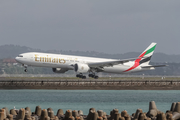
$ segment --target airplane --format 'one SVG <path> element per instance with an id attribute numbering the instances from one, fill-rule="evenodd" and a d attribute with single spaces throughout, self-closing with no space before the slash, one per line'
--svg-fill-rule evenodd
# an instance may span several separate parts
<path id="1" fill-rule="evenodd" d="M 88 76 L 94 78 L 94 79 L 98 79 L 98 75 L 95 73 L 101 72 L 110 73 L 114 73 L 118 74 L 127 73 L 137 72 L 147 70 L 152 70 L 156 68 L 154 67 L 162 67 L 167 65 L 150 65 L 149 63 L 151 58 L 153 54 L 157 43 L 152 42 L 137 58 L 123 59 L 111 59 L 99 58 L 91 57 L 77 56 L 71 55 L 53 54 L 47 53 L 33 52 L 23 53 L 18 55 L 15 59 L 18 63 L 22 64 L 25 68 L 24 72 L 27 72 L 27 67 L 29 66 L 44 67 L 48 67 L 52 68 L 52 71 L 56 73 L 64 73 L 69 70 L 74 70 L 76 73 L 76 77 L 83 78 L 81 79 L 86 79 L 85 75 L 82 74 L 86 73 L 90 73 L 89 74 Z"/>

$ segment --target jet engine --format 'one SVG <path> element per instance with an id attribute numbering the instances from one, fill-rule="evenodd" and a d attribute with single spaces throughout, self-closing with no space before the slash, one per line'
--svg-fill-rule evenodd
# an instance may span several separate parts
<path id="1" fill-rule="evenodd" d="M 81 73 L 87 73 L 90 69 L 88 65 L 86 64 L 85 64 L 78 63 L 74 65 L 74 68 L 76 72 Z"/>
<path id="2" fill-rule="evenodd" d="M 68 71 L 68 69 L 58 68 L 52 68 L 52 71 L 56 73 L 66 73 L 64 72 Z"/>

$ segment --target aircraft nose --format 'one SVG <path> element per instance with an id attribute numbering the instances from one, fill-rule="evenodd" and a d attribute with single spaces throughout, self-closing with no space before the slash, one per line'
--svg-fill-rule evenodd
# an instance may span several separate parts
<path id="1" fill-rule="evenodd" d="M 17 56 L 15 59 L 18 63 L 19 61 L 18 57 Z"/>

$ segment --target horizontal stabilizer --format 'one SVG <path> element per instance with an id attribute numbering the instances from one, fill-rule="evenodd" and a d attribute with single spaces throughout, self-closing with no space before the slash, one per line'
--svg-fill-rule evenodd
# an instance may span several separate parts
<path id="1" fill-rule="evenodd" d="M 155 67 L 153 68 L 158 67 L 165 67 L 169 65 L 151 65 L 149 66 L 141 66 L 141 68 L 148 68 Z"/>

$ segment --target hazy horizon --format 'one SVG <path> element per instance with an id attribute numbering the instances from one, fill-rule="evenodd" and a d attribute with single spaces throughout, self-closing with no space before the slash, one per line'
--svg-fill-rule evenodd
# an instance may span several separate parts
<path id="1" fill-rule="evenodd" d="M 104 52 L 95 51 L 91 50 L 93 51 L 88 51 L 87 49 L 87 51 L 73 50 L 66 50 L 60 49 L 62 50 L 53 49 L 49 49 L 45 50 L 37 48 L 33 48 L 28 46 L 24 46 L 11 44 L 3 44 L 5 45 L 0 45 L 0 46 L 4 46 L 8 45 L 9 47 L 11 45 L 16 46 L 25 47 L 36 50 L 39 50 L 43 52 L 52 51 L 60 51 L 58 52 L 62 51 L 66 52 L 70 51 L 75 52 L 95 52 L 105 54 L 113 55 L 114 54 L 114 55 L 116 54 L 120 54 L 135 53 L 142 53 L 145 49 L 141 51 L 130 51 L 122 53 L 108 53 Z M 180 55 L 180 54 L 169 54 L 161 52 L 156 52 L 156 48 L 154 52 L 156 54 L 157 53 L 169 55 Z M 39 51 L 35 51 L 33 52 L 37 52 Z"/>

